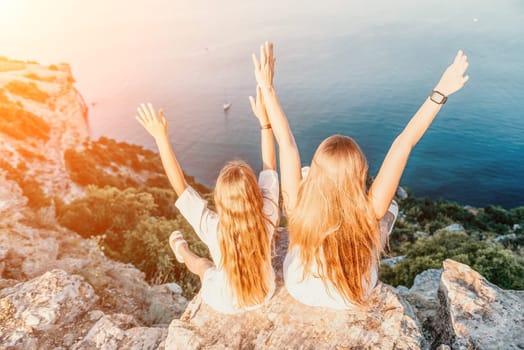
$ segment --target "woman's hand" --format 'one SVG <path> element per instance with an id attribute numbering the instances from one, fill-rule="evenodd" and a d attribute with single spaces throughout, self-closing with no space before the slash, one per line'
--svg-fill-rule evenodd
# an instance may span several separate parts
<path id="1" fill-rule="evenodd" d="M 167 137 L 167 122 L 163 110 L 159 110 L 158 117 L 151 103 L 146 104 L 142 104 L 137 108 L 138 116 L 136 116 L 137 121 L 156 139 L 163 137 Z"/>
<path id="2" fill-rule="evenodd" d="M 467 60 L 467 56 L 460 49 L 455 58 L 453 63 L 449 66 L 443 74 L 439 82 L 435 88 L 435 90 L 445 95 L 446 97 L 460 90 L 465 84 L 468 80 L 469 76 L 464 76 L 469 64 Z"/>
<path id="3" fill-rule="evenodd" d="M 251 96 L 249 96 L 249 99 L 251 106 L 253 112 L 259 121 L 261 127 L 265 126 L 270 125 L 270 123 L 269 119 L 263 99 L 261 89 L 258 85 L 257 87 L 257 91 L 256 100 Z"/>
<path id="4" fill-rule="evenodd" d="M 255 76 L 258 86 L 265 88 L 272 88 L 273 85 L 274 67 L 275 60 L 273 56 L 273 44 L 269 42 L 265 42 L 264 44 L 260 46 L 260 63 L 255 54 L 252 54 L 252 57 L 255 69 Z"/>

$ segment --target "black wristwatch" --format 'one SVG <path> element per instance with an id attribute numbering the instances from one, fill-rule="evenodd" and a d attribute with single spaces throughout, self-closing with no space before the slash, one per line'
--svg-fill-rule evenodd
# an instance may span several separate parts
<path id="1" fill-rule="evenodd" d="M 432 101 L 438 104 L 445 104 L 445 103 L 447 100 L 447 96 L 436 90 L 434 90 L 430 93 L 429 97 L 431 100 Z"/>

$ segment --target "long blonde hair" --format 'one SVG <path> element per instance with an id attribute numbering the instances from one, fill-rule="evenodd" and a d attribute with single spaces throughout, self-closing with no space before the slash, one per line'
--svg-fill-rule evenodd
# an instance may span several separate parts
<path id="1" fill-rule="evenodd" d="M 270 240 L 267 229 L 269 220 L 263 213 L 263 195 L 260 190 L 253 170 L 243 161 L 232 161 L 225 165 L 219 174 L 214 193 L 215 202 L 219 219 L 219 243 L 222 256 L 219 266 L 224 270 L 239 307 L 251 306 L 262 303 L 269 291 L 271 274 L 271 253 Z"/>
<path id="2" fill-rule="evenodd" d="M 370 204 L 366 191 L 367 161 L 359 147 L 351 138 L 340 135 L 333 135 L 322 142 L 315 153 L 308 176 L 302 182 L 299 188 L 296 206 L 290 214 L 290 249 L 298 247 L 304 267 L 304 278 L 307 274 L 316 272 L 310 270 L 314 260 L 318 266 L 318 275 L 327 286 L 328 280 L 346 301 L 358 305 L 364 305 L 367 294 L 367 287 L 371 286 L 371 270 L 378 259 L 381 249 L 378 221 Z"/>

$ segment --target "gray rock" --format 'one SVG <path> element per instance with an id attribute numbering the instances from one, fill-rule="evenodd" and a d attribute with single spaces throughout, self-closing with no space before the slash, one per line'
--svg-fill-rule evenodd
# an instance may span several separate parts
<path id="1" fill-rule="evenodd" d="M 441 301 L 441 308 L 439 312 L 441 317 L 439 328 L 440 343 L 451 345 L 452 349 L 524 349 L 524 341 L 523 327 L 524 323 L 524 291 L 518 291 L 504 290 L 494 285 L 468 266 L 448 259 L 444 261 L 439 290 L 439 297 Z"/>
<path id="2" fill-rule="evenodd" d="M 401 261 L 406 259 L 408 257 L 404 255 L 402 256 L 397 256 L 389 258 L 386 258 L 381 260 L 381 264 L 393 267 L 398 263 Z"/>
<path id="3" fill-rule="evenodd" d="M 53 270 L 35 279 L 0 291 L 0 341 L 7 346 L 21 346 L 29 348 L 37 343 L 33 335 L 35 331 L 52 331 L 76 321 L 82 315 L 99 299 L 94 293 L 93 288 L 79 276 L 69 275 L 64 270 Z"/>
<path id="4" fill-rule="evenodd" d="M 156 349 L 160 343 L 166 336 L 166 330 L 161 328 L 152 328 L 140 327 L 135 318 L 129 315 L 121 314 L 115 314 L 109 316 L 105 315 L 99 320 L 95 324 L 84 338 L 71 347 L 72 350 L 85 350 L 89 349 L 112 350 L 126 349 L 131 350 L 151 350 Z"/>
<path id="5" fill-rule="evenodd" d="M 397 197 L 398 197 L 403 200 L 408 198 L 409 195 L 408 194 L 406 190 L 400 186 L 398 186 L 396 193 Z"/>
<path id="6" fill-rule="evenodd" d="M 424 339 L 419 328 L 413 311 L 407 302 L 390 286 L 380 283 L 374 290 L 368 310 L 336 310 L 306 306 L 296 301 L 287 293 L 281 278 L 277 278 L 277 289 L 269 304 L 255 310 L 237 315 L 226 315 L 215 312 L 197 297 L 190 303 L 181 320 L 175 320 L 171 323 L 165 345 L 165 349 L 242 349 L 246 348 L 259 349 L 335 349 L 358 348 L 394 349 L 419 349 L 424 346 Z M 281 276 L 281 265 L 276 265 L 276 275 Z M 283 251 L 279 247 L 280 241 L 277 245 L 277 251 Z"/>
<path id="7" fill-rule="evenodd" d="M 455 223 L 443 228 L 443 229 L 447 231 L 453 232 L 460 231 L 464 231 L 464 227 L 461 224 Z"/>
<path id="8" fill-rule="evenodd" d="M 413 308 L 418 319 L 422 325 L 422 330 L 426 339 L 431 343 L 435 335 L 435 323 L 437 322 L 438 312 L 440 308 L 440 302 L 438 298 L 438 291 L 442 270 L 438 269 L 429 269 L 416 276 L 412 287 L 407 291 L 397 288 L 410 304 Z"/>
<path id="9" fill-rule="evenodd" d="M 511 240 L 516 239 L 516 234 L 514 233 L 510 233 L 512 234 L 508 234 L 495 237 L 494 240 L 496 242 L 500 242 L 506 240 Z"/>

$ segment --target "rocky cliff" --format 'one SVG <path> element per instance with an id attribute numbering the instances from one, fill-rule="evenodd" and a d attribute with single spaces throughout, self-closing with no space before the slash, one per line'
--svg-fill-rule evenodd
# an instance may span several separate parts
<path id="1" fill-rule="evenodd" d="M 86 189 L 72 179 L 64 157 L 67 150 L 82 149 L 88 139 L 87 110 L 82 98 L 73 85 L 74 80 L 68 66 L 64 64 L 46 67 L 33 62 L 10 61 L 0 57 L 0 315 L 0 349 L 48 349 L 73 347 L 83 349 L 119 344 L 126 339 L 132 342 L 139 338 L 144 348 L 155 348 L 165 338 L 167 324 L 182 313 L 187 303 L 179 286 L 173 283 L 152 286 L 145 281 L 145 274 L 131 265 L 116 262 L 106 257 L 97 240 L 85 239 L 58 223 L 55 210 L 55 201 L 68 202 L 84 194 Z"/>
<path id="2" fill-rule="evenodd" d="M 159 231 L 157 238 L 162 240 L 172 227 L 183 227 L 171 206 L 173 195 L 167 190 L 158 160 L 152 161 L 154 155 L 131 145 L 120 146 L 110 139 L 94 144 L 88 138 L 85 104 L 73 85 L 74 81 L 67 65 L 48 66 L 0 58 L 0 349 L 299 349 L 523 349 L 524 343 L 522 332 L 524 301 L 523 292 L 499 289 L 466 265 L 447 259 L 441 269 L 428 270 L 417 276 L 412 287 L 392 287 L 381 282 L 375 290 L 368 310 L 336 311 L 300 305 L 288 295 L 282 283 L 282 261 L 288 246 L 285 230 L 277 240 L 274 266 L 277 273 L 277 291 L 269 304 L 258 310 L 232 316 L 218 314 L 202 303 L 198 295 L 188 304 L 179 285 L 170 282 L 182 276 L 155 274 L 147 283 L 145 260 L 157 254 L 166 271 L 174 271 L 169 249 L 153 240 L 153 232 Z M 113 234 L 109 247 L 116 253 L 124 241 L 136 240 L 136 244 L 122 249 L 142 271 L 129 264 L 113 261 L 104 250 L 105 232 Z M 138 208 L 134 217 L 127 217 L 128 212 L 96 213 L 116 208 L 104 202 L 113 198 L 125 200 L 124 209 Z M 102 187 L 107 184 L 119 188 L 94 190 L 92 186 Z M 118 221 L 120 226 L 108 225 L 107 219 Z M 140 187 L 147 183 L 149 193 L 141 192 Z M 142 255 L 141 250 L 154 249 L 149 255 Z M 467 242 L 460 235 L 454 238 L 459 242 Z M 128 223 L 135 220 L 137 225 L 130 228 Z M 447 237 L 435 235 L 436 242 Z M 199 243 L 189 241 L 194 249 Z"/>

